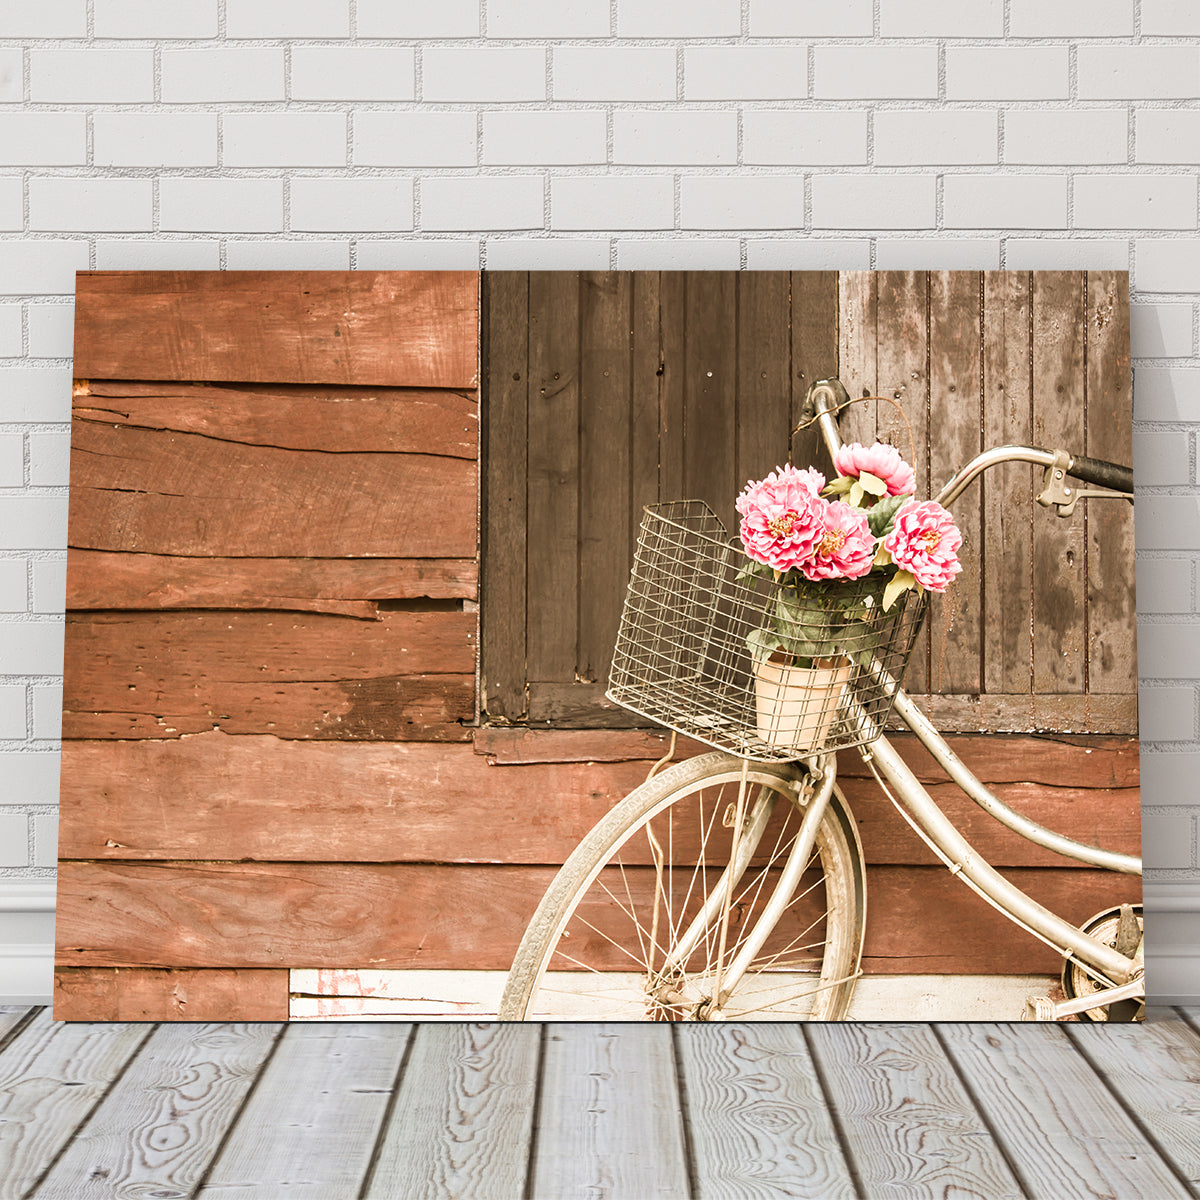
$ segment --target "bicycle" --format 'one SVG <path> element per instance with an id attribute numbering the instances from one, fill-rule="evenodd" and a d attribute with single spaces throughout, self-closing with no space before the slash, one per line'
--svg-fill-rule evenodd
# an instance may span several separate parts
<path id="1" fill-rule="evenodd" d="M 890 711 L 919 739 L 958 787 L 992 817 L 1034 844 L 1095 867 L 1140 876 L 1140 859 L 1075 841 L 1013 811 L 976 778 L 899 684 L 924 612 L 924 594 L 901 617 L 891 647 L 866 638 L 867 651 L 853 656 L 853 679 L 840 681 L 834 720 L 802 756 L 761 736 L 749 718 L 729 719 L 719 707 L 699 715 L 688 690 L 747 672 L 746 651 L 728 636 L 738 585 L 719 586 L 738 551 L 706 506 L 686 502 L 647 508 L 607 694 L 613 701 L 717 749 L 666 768 L 676 743 L 643 784 L 618 803 L 581 841 L 544 895 L 521 941 L 500 1003 L 500 1018 L 648 1020 L 784 1019 L 837 1020 L 845 1017 L 860 970 L 866 910 L 865 865 L 856 825 L 836 776 L 836 751 L 855 747 L 902 816 L 951 872 L 1011 920 L 1062 954 L 1064 1001 L 1032 997 L 1027 1019 L 1133 1020 L 1145 1014 L 1141 906 L 1121 905 L 1076 927 L 1036 901 L 983 860 L 934 801 L 882 731 Z M 1130 467 L 1027 445 L 985 450 L 951 477 L 935 498 L 948 507 L 988 469 L 1009 462 L 1033 464 L 1044 471 L 1039 503 L 1069 517 L 1081 497 L 1134 497 Z M 811 385 L 803 419 L 817 425 L 831 456 L 840 444 L 836 413 L 853 402 L 833 378 Z M 672 665 L 668 684 L 647 683 L 655 637 L 688 665 Z M 693 570 L 678 597 L 652 572 L 667 562 L 669 580 Z M 695 546 L 711 555 L 699 585 L 693 576 Z M 650 605 L 653 629 L 639 631 L 637 611 Z M 1070 486 L 1076 479 L 1100 491 Z"/>

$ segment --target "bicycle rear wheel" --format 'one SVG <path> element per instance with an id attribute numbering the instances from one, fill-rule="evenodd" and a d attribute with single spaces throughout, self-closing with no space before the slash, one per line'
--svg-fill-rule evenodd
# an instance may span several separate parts
<path id="1" fill-rule="evenodd" d="M 858 971 L 865 914 L 863 862 L 855 827 L 839 791 L 833 790 L 805 862 L 796 841 L 815 785 L 802 765 L 749 764 L 738 855 L 730 866 L 742 769 L 742 761 L 716 752 L 675 765 L 636 789 L 593 828 L 558 874 L 535 913 L 514 960 L 500 1008 L 501 1019 L 624 1020 L 835 1020 L 845 1015 Z M 799 877 L 776 920 L 771 908 L 779 884 L 790 873 Z M 729 993 L 730 968 L 740 959 L 745 968 Z"/>

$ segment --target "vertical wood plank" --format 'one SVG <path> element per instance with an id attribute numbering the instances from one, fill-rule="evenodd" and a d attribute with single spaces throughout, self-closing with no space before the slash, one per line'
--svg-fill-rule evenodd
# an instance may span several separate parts
<path id="1" fill-rule="evenodd" d="M 603 1196 L 606 1200 L 683 1200 L 689 1195 L 679 1103 L 669 1028 L 665 1025 L 559 1024 L 548 1028 L 541 1089 L 543 1099 L 530 1195 L 535 1200 L 561 1200 L 565 1197 Z"/>
<path id="2" fill-rule="evenodd" d="M 983 479 L 983 488 L 984 690 L 990 693 L 1028 695 L 1032 689 L 1031 644 L 1032 565 L 1031 538 L 1033 524 L 1034 468 L 1015 464 L 991 472 Z M 1026 445 L 1032 442 L 1030 377 L 1032 349 L 1029 332 L 1032 277 L 1029 272 L 984 272 L 984 443 L 989 446 L 1012 444 Z"/>
<path id="3" fill-rule="evenodd" d="M 737 360 L 736 364 L 737 434 L 736 488 L 739 492 L 747 480 L 757 480 L 787 461 L 791 423 L 791 382 L 789 312 L 789 275 L 785 272 L 745 272 L 737 277 Z"/>
<path id="4" fill-rule="evenodd" d="M 838 376 L 838 272 L 791 272 L 791 310 L 792 408 L 789 428 L 795 428 L 801 421 L 801 408 L 808 389 L 814 381 Z M 833 470 L 817 427 L 811 426 L 796 434 L 792 441 L 792 461 L 801 466 L 814 465 L 828 477 Z"/>
<path id="5" fill-rule="evenodd" d="M 1133 507 L 1124 501 L 1086 501 L 1088 573 L 1088 691 L 1094 693 L 1136 693 L 1136 618 L 1133 576 Z M 1124 272 L 1090 272 L 1087 277 L 1087 411 L 1086 452 L 1089 456 L 1128 465 L 1132 463 L 1132 409 L 1129 332 L 1128 275 Z"/>
<path id="6" fill-rule="evenodd" d="M 509 1200 L 524 1194 L 534 1102 L 540 1032 L 535 1025 L 468 1024 L 428 1024 L 419 1026 L 365 1195 L 370 1200 L 452 1200 L 467 1196 L 475 1200 Z"/>
<path id="7" fill-rule="evenodd" d="M 765 1024 L 676 1026 L 675 1030 L 697 1185 L 696 1200 L 775 1200 L 782 1197 L 810 1197 L 814 1200 L 851 1199 L 856 1193 L 802 1033 L 797 1025 Z"/>
<path id="8" fill-rule="evenodd" d="M 530 274 L 529 297 L 530 348 L 528 430 L 528 574 L 527 659 L 529 680 L 572 681 L 575 675 L 578 627 L 579 341 L 579 278 L 576 272 L 537 272 Z"/>
<path id="9" fill-rule="evenodd" d="M 0 1196 L 23 1197 L 50 1165 L 153 1029 L 144 1025 L 66 1025 L 52 1021 L 49 1009 L 42 1009 L 0 1056 Z"/>
<path id="10" fill-rule="evenodd" d="M 737 272 L 692 272 L 687 280 L 684 445 L 684 474 L 687 497 L 705 500 L 731 531 L 735 528 L 734 502 L 738 493 L 736 400 L 737 382 Z"/>
<path id="11" fill-rule="evenodd" d="M 659 273 L 655 272 L 636 272 L 631 275 L 632 364 L 631 369 L 631 495 L 630 536 L 634 539 L 641 522 L 643 506 L 671 497 L 659 493 L 659 430 L 660 396 L 666 371 L 662 340 L 662 292 Z"/>
<path id="12" fill-rule="evenodd" d="M 882 402 L 862 407 L 869 413 L 874 408 L 874 429 L 867 438 L 893 443 L 916 470 L 919 496 L 928 496 L 936 484 L 926 457 L 926 442 L 940 437 L 940 431 L 930 429 L 929 405 L 932 382 L 927 376 L 931 331 L 929 323 L 929 276 L 927 272 L 893 271 L 878 273 L 877 300 L 876 394 L 897 401 L 903 409 L 903 416 L 892 403 Z"/>
<path id="13" fill-rule="evenodd" d="M 290 1200 L 356 1196 L 369 1167 L 396 1076 L 411 1035 L 412 1025 L 391 1022 L 383 1024 L 296 1024 L 288 1027 L 198 1196 L 203 1200 L 255 1200 L 265 1195 Z"/>
<path id="14" fill-rule="evenodd" d="M 859 1192 L 867 1196 L 985 1196 L 992 1200 L 1016 1200 L 1024 1195 L 935 1036 L 932 1025 L 824 1025 L 805 1028 L 830 1101 L 837 1113 L 858 1180 Z"/>
<path id="15" fill-rule="evenodd" d="M 864 445 L 878 439 L 893 443 L 916 471 L 917 497 L 928 497 L 935 488 L 927 447 L 942 431 L 930 428 L 928 364 L 929 338 L 929 285 L 927 272 L 895 271 L 877 273 L 876 394 L 899 403 L 904 413 L 885 400 L 859 406 L 873 424 L 861 428 Z M 923 694 L 937 689 L 929 675 L 930 645 L 936 645 L 929 621 L 916 642 L 904 683 L 911 693 Z M 944 603 L 941 599 L 933 604 L 935 611 Z"/>
<path id="16" fill-rule="evenodd" d="M 1080 693 L 1086 688 L 1085 604 L 1086 600 L 1085 543 L 1080 514 L 1070 521 L 1060 520 L 1049 510 L 1035 514 L 1033 546 L 1034 568 L 1034 620 L 1033 643 L 1034 691 L 1040 693 Z M 1080 273 L 1046 272 L 1033 275 L 1033 434 L 1036 445 L 1075 451 L 1084 441 L 1085 362 L 1083 277 Z"/>
<path id="17" fill-rule="evenodd" d="M 527 712 L 526 667 L 526 511 L 529 368 L 529 279 L 523 272 L 496 272 L 483 276 L 484 338 L 483 362 L 487 376 L 487 418 L 484 424 L 484 523 L 482 561 L 482 597 L 485 608 L 484 637 L 481 652 L 481 706 L 489 716 L 517 721 Z M 503 464 L 498 470 L 489 464 Z"/>
<path id="18" fill-rule="evenodd" d="M 108 1200 L 115 1196 L 188 1196 L 197 1188 L 283 1028 L 276 1024 L 167 1025 L 157 1028 L 37 1190 L 38 1200 Z"/>
<path id="19" fill-rule="evenodd" d="M 689 274 L 685 272 L 663 272 L 660 277 L 660 333 L 662 372 L 659 391 L 659 496 L 664 501 L 687 498 L 684 468 L 685 400 L 687 385 L 687 302 Z"/>
<path id="20" fill-rule="evenodd" d="M 1187 1197 L 1187 1191 L 1107 1090 L 1099 1086 L 1091 1069 L 1059 1025 L 948 1024 L 939 1027 L 948 1052 L 970 1083 L 996 1134 L 1030 1194 L 1105 1197 L 1154 1197 L 1159 1200 Z"/>
<path id="21" fill-rule="evenodd" d="M 1064 1024 L 1063 1029 L 1100 1078 L 1104 1079 L 1193 1187 L 1200 1187 L 1200 1139 L 1197 1135 L 1197 1083 L 1200 1079 L 1200 1038 L 1174 1014 L 1153 1014 L 1144 1024 L 1114 1023 L 1110 1025 Z"/>
<path id="22" fill-rule="evenodd" d="M 840 378 L 851 399 L 878 394 L 877 354 L 878 276 L 871 272 L 841 272 L 838 277 L 839 299 L 839 366 Z M 874 404 L 853 404 L 838 416 L 843 441 L 869 444 L 874 441 L 875 427 Z"/>
<path id="23" fill-rule="evenodd" d="M 931 490 L 935 490 L 981 451 L 981 276 L 975 272 L 957 271 L 929 273 L 929 430 Z M 959 556 L 963 569 L 943 596 L 932 604 L 929 620 L 932 664 L 931 691 L 958 694 L 981 691 L 980 639 L 982 626 L 982 507 L 979 487 L 973 486 L 954 504 L 954 517 L 964 537 Z"/>
<path id="24" fill-rule="evenodd" d="M 579 550 L 579 649 L 575 675 L 588 682 L 606 682 L 632 556 L 629 541 L 631 498 L 631 428 L 632 311 L 631 278 L 629 272 L 591 272 L 581 275 Z"/>

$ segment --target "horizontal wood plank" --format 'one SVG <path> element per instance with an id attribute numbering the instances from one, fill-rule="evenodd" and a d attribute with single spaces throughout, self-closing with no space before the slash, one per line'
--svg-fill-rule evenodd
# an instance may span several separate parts
<path id="1" fill-rule="evenodd" d="M 214 557 L 474 557 L 476 548 L 476 462 L 442 455 L 365 452 L 330 453 L 214 440 L 207 436 L 76 421 L 72 430 L 68 545 L 86 549 Z"/>
<path id="2" fill-rule="evenodd" d="M 217 728 L 236 734 L 255 734 L 265 730 L 281 738 L 356 741 L 420 741 L 459 742 L 469 740 L 475 709 L 474 675 L 418 675 L 322 683 L 281 683 L 267 688 L 252 684 L 229 683 L 208 708 L 187 703 L 155 705 L 156 711 L 75 711 L 63 713 L 65 738 L 114 739 L 170 738 Z"/>
<path id="3" fill-rule="evenodd" d="M 1137 857 L 1141 847 L 1140 793 L 1138 789 L 1102 790 L 1020 783 L 991 785 L 997 798 L 1021 815 L 1078 841 Z M 1081 863 L 1038 847 L 1004 827 L 971 801 L 954 784 L 928 785 L 931 797 L 984 859 L 996 867 L 1029 866 L 1080 869 Z M 899 815 L 873 782 L 848 780 L 842 785 L 858 824 L 868 864 L 932 864 L 939 861 Z"/>
<path id="4" fill-rule="evenodd" d="M 496 767 L 466 746 L 309 743 L 210 732 L 173 741 L 65 742 L 59 853 L 63 859 L 152 860 L 163 859 L 352 862 L 562 863 L 595 822 L 646 778 L 649 761 L 557 763 Z M 1138 789 L 1092 789 L 1020 782 L 993 784 L 998 796 L 1013 808 L 1071 837 L 1136 855 L 1140 844 Z M 871 780 L 847 777 L 843 783 L 871 864 L 927 864 L 936 861 Z M 988 861 L 996 865 L 1078 867 L 1077 863 L 1040 849 L 998 825 L 951 784 L 929 784 L 933 797 Z M 677 862 L 696 851 L 686 830 L 674 840 Z"/>
<path id="5" fill-rule="evenodd" d="M 958 733 L 945 738 L 951 750 L 985 783 L 1036 783 L 1094 788 L 1137 788 L 1140 778 L 1139 742 L 1135 737 L 1086 734 L 1022 734 Z M 919 779 L 926 783 L 945 783 L 949 778 L 913 733 L 891 733 L 887 736 Z M 856 751 L 839 754 L 838 771 L 841 779 L 874 777 Z"/>
<path id="6" fill-rule="evenodd" d="M 671 734 L 660 730 L 638 730 L 622 731 L 599 729 L 584 730 L 536 729 L 485 725 L 475 731 L 474 751 L 499 765 L 585 761 L 614 762 L 630 760 L 657 760 L 666 754 L 670 746 Z M 686 738 L 678 738 L 675 756 L 680 759 L 710 751 L 710 747 Z"/>
<path id="7" fill-rule="evenodd" d="M 1137 693 L 1102 695 L 989 695 L 912 695 L 912 699 L 942 732 L 1059 732 L 1137 734 Z M 560 729 L 614 729 L 646 727 L 649 720 L 611 702 L 605 695 L 606 683 L 533 681 L 529 683 L 529 723 L 545 723 Z M 887 728 L 898 730 L 904 728 L 894 715 Z"/>
<path id="8" fill-rule="evenodd" d="M 250 609 L 325 612 L 374 620 L 381 600 L 476 598 L 478 566 L 474 559 L 414 558 L 329 559 L 311 558 L 197 558 L 73 549 L 68 552 L 66 606 L 68 610 Z"/>
<path id="9" fill-rule="evenodd" d="M 283 1021 L 288 1019 L 288 973 L 283 970 L 187 970 L 100 968 L 59 968 L 55 970 L 53 1011 L 55 1021 L 122 1022 L 210 1021 L 230 1019 L 234 1015 L 246 1021 Z"/>
<path id="10" fill-rule="evenodd" d="M 606 684 L 597 682 L 566 682 L 531 680 L 528 685 L 529 712 L 528 717 L 531 724 L 546 724 L 568 729 L 640 728 L 649 724 L 646 718 L 615 704 L 605 696 Z"/>
<path id="11" fill-rule="evenodd" d="M 507 970 L 524 929 L 555 871 L 549 867 L 493 867 L 402 864 L 64 863 L 59 867 L 58 966 L 351 967 Z M 1018 930 L 940 867 L 877 867 L 870 874 L 865 970 L 882 973 L 1030 974 L 1055 972 L 1061 964 L 1056 953 Z M 1016 884 L 1075 924 L 1116 903 L 1140 900 L 1140 880 L 1100 871 L 1016 869 L 1009 874 Z M 627 872 L 633 894 L 654 889 L 652 867 Z M 613 949 L 613 967 L 624 967 L 628 960 Z"/>
<path id="12" fill-rule="evenodd" d="M 1104 788 L 1136 787 L 1139 780 L 1139 746 L 1136 738 L 1099 735 L 1005 735 L 960 733 L 947 736 L 949 746 L 982 781 L 1000 783 L 1033 782 Z M 546 730 L 484 726 L 475 732 L 474 749 L 498 764 L 595 761 L 614 762 L 634 759 L 657 760 L 669 750 L 671 734 L 660 730 Z M 941 783 L 949 779 L 913 734 L 901 732 L 887 735 L 921 782 Z M 838 756 L 839 778 L 871 778 L 870 771 L 856 751 L 845 751 Z M 676 757 L 682 759 L 712 748 L 686 738 L 678 738 Z"/>
<path id="13" fill-rule="evenodd" d="M 446 387 L 474 387 L 478 372 L 478 274 L 464 271 L 296 271 L 81 272 L 77 277 L 75 319 L 75 373 L 84 378 L 213 380 Z"/>
<path id="14" fill-rule="evenodd" d="M 98 380 L 81 382 L 74 388 L 72 420 L 112 426 L 201 435 L 218 441 L 331 453 L 369 452 L 430 454 L 475 459 L 478 453 L 478 403 L 475 393 L 446 390 L 383 388 L 333 388 Z"/>
<path id="15" fill-rule="evenodd" d="M 491 1019 L 497 1014 L 507 972 L 445 971 L 387 971 L 346 969 L 302 969 L 290 971 L 290 1016 L 292 1020 L 384 1020 L 409 1019 L 422 1022 L 437 1020 L 462 1021 Z"/>
<path id="16" fill-rule="evenodd" d="M 220 728 L 239 733 L 269 732 L 282 737 L 459 740 L 469 735 L 456 723 L 473 717 L 476 614 L 464 612 L 387 612 L 371 623 L 325 614 L 190 612 L 72 614 L 67 623 L 64 696 L 64 737 L 168 737 Z"/>
<path id="17" fill-rule="evenodd" d="M 1137 735 L 1137 692 L 1083 695 L 1043 693 L 1008 695 L 916 695 L 912 697 L 940 730 L 1008 732 L 1067 732 Z"/>
<path id="18" fill-rule="evenodd" d="M 249 859 L 283 861 L 391 861 L 561 863 L 594 822 L 645 778 L 646 764 L 560 764 L 511 769 L 494 768 L 464 745 L 291 742 L 272 737 L 232 737 L 212 732 L 174 741 L 66 742 L 64 746 L 60 856 L 65 859 Z"/>

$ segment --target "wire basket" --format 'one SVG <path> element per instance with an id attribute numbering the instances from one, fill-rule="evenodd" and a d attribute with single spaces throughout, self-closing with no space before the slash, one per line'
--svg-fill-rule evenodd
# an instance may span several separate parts
<path id="1" fill-rule="evenodd" d="M 808 754 L 865 744 L 879 736 L 890 712 L 924 616 L 927 598 L 925 591 L 904 591 L 886 614 L 882 607 L 883 579 L 877 575 L 782 589 L 768 578 L 738 579 L 749 561 L 710 508 L 701 501 L 679 501 L 645 508 L 609 679 L 608 697 L 619 705 L 712 746 L 757 761 L 792 761 Z M 786 631 L 787 648 L 808 665 L 800 666 L 771 640 Z"/>

